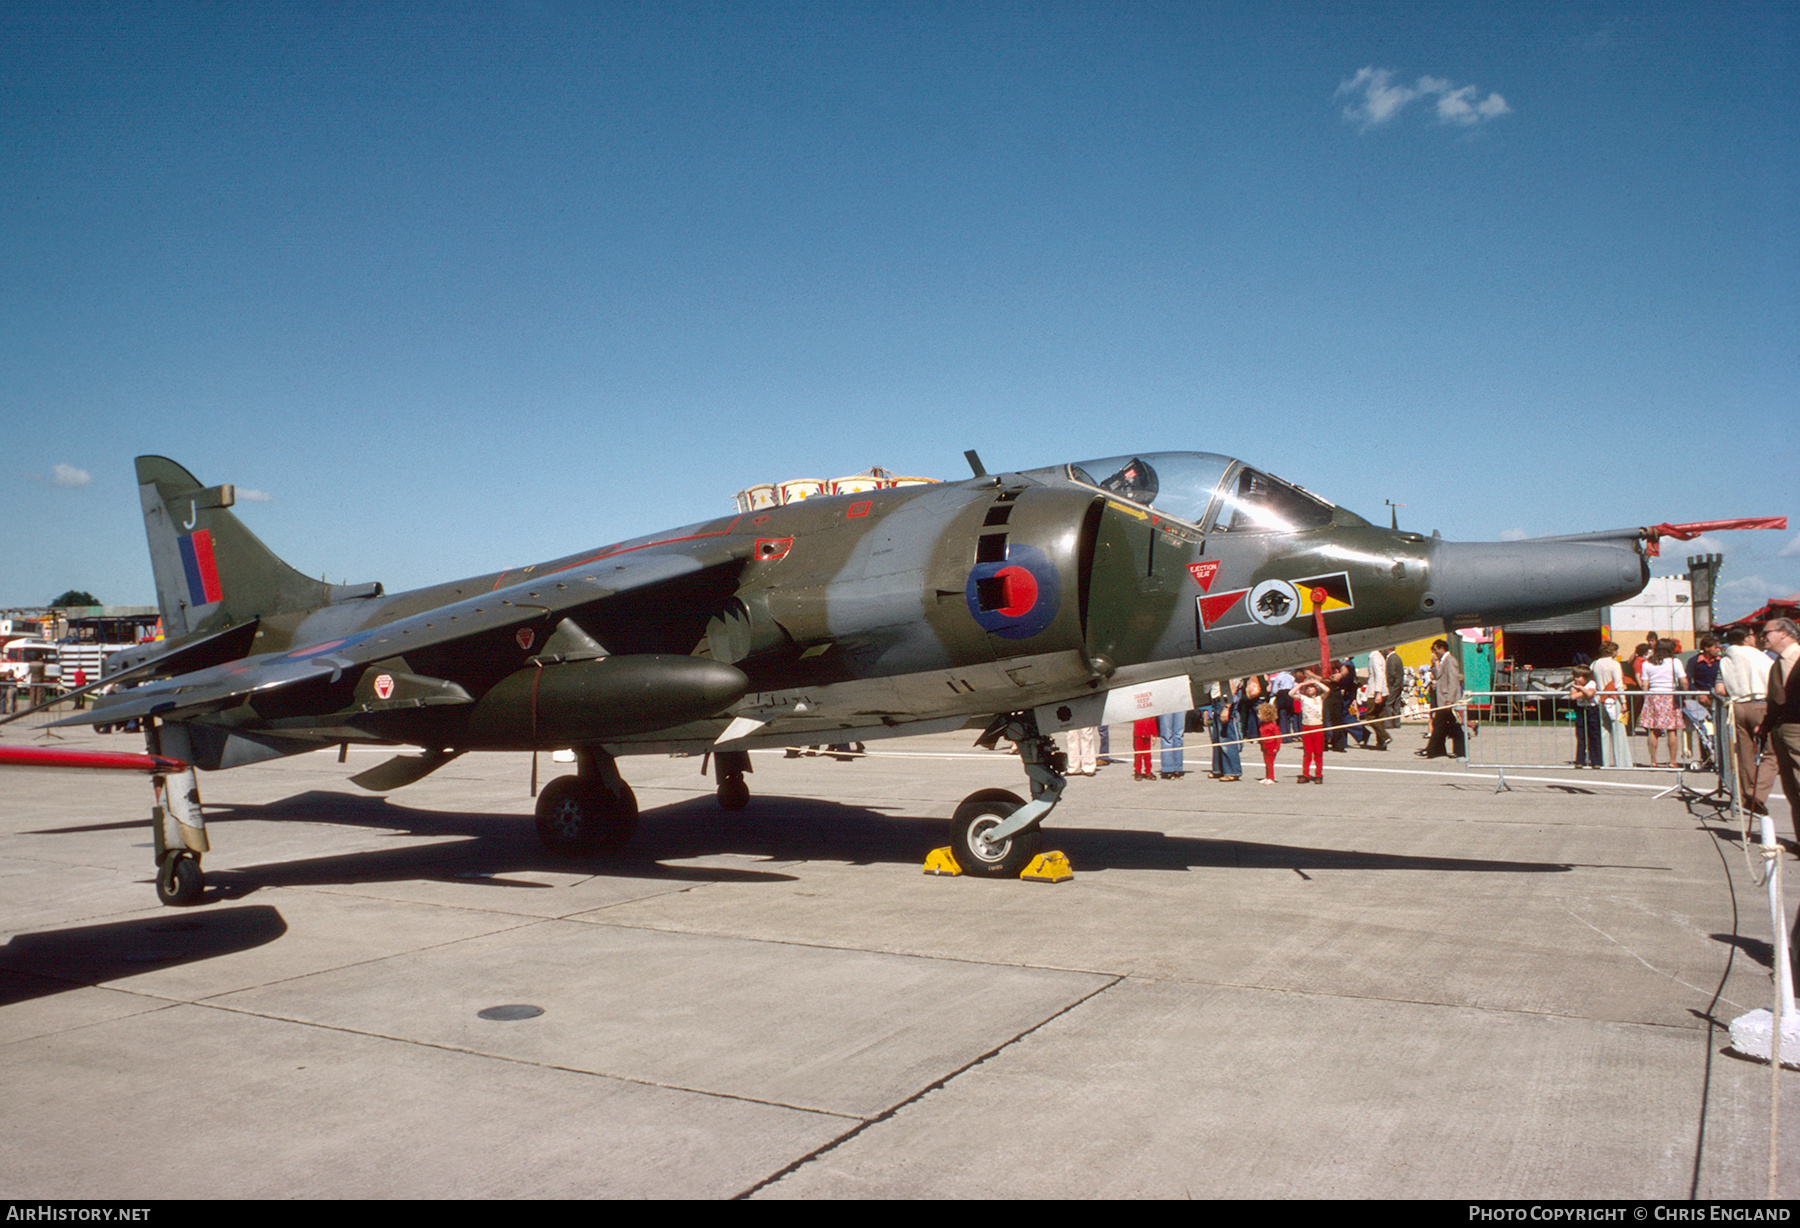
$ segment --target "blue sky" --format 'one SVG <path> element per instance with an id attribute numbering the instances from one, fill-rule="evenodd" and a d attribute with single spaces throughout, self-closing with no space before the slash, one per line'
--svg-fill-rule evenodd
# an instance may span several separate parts
<path id="1" fill-rule="evenodd" d="M 530 561 L 723 513 L 746 484 L 867 468 L 959 478 L 970 447 L 994 470 L 1134 451 L 1193 449 L 1239 455 L 1380 521 L 1394 499 L 1404 527 L 1468 540 L 1752 515 L 1790 515 L 1790 531 L 1720 534 L 1699 545 L 1724 552 L 1722 617 L 1800 589 L 1800 18 L 1778 4 L 521 4 L 16 4 L 0 8 L 0 508 L 0 604 L 37 604 L 72 586 L 119 605 L 153 602 L 130 458 L 162 452 L 210 483 L 236 482 L 245 522 L 302 571 L 397 589 Z M 1663 573 L 1695 548 L 1673 544 Z"/>

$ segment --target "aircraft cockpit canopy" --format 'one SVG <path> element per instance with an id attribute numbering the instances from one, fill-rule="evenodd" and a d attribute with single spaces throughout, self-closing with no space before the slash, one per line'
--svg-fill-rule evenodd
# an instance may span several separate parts
<path id="1" fill-rule="evenodd" d="M 1036 471 L 1072 480 L 1198 527 L 1231 532 L 1285 532 L 1330 525 L 1337 510 L 1333 505 L 1292 484 L 1252 468 L 1232 458 L 1210 453 L 1166 452 L 1104 458 Z"/>

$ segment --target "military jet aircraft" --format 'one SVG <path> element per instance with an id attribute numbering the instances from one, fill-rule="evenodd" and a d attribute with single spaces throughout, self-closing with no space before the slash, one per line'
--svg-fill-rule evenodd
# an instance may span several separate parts
<path id="1" fill-rule="evenodd" d="M 193 767 L 211 771 L 351 742 L 419 748 L 352 778 L 372 790 L 403 787 L 466 751 L 574 748 L 577 772 L 550 782 L 536 801 L 537 831 L 551 850 L 578 855 L 623 844 L 635 830 L 637 803 L 615 764 L 621 754 L 680 751 L 710 753 L 723 807 L 744 807 L 750 749 L 980 727 L 982 745 L 1017 744 L 1032 798 L 990 788 L 967 797 L 952 818 L 951 850 L 965 870 L 1015 875 L 1038 849 L 1040 825 L 1062 795 L 1066 765 L 1050 734 L 1192 708 L 1197 685 L 1304 661 L 1326 634 L 1340 656 L 1456 628 L 1593 609 L 1641 591 L 1649 575 L 1639 529 L 1512 543 L 1455 543 L 1378 526 L 1299 487 L 1222 454 L 1145 453 L 990 475 L 971 452 L 972 479 L 828 497 L 744 512 L 538 564 L 403 593 L 314 582 L 279 559 L 232 513 L 233 487 L 204 485 L 172 460 L 146 455 L 135 462 L 166 641 L 115 657 L 107 681 L 122 686 L 64 724 L 144 722 L 151 752 L 191 766 L 155 776 L 158 893 L 169 904 L 198 901 L 206 833 Z"/>

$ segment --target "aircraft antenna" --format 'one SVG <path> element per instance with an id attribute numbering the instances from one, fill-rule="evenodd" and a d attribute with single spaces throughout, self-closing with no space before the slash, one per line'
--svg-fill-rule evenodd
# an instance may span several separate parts
<path id="1" fill-rule="evenodd" d="M 965 458 L 973 470 L 973 476 L 978 478 L 987 476 L 987 472 L 980 459 L 976 450 L 971 449 L 964 452 Z"/>

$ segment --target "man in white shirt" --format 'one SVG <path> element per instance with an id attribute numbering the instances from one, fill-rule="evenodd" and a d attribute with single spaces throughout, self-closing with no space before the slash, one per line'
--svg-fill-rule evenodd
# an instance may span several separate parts
<path id="1" fill-rule="evenodd" d="M 1368 727 L 1375 739 L 1375 750 L 1387 751 L 1390 739 L 1386 729 L 1385 719 L 1389 698 L 1385 654 L 1378 650 L 1373 650 L 1368 654 L 1367 683 L 1364 689 L 1365 719 L 1369 722 Z"/>

